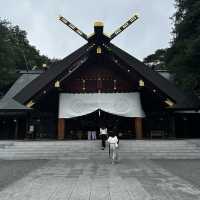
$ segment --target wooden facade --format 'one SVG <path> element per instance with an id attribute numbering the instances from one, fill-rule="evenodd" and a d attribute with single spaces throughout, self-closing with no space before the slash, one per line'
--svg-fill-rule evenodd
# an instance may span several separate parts
<path id="1" fill-rule="evenodd" d="M 200 137 L 198 134 L 190 133 L 187 130 L 193 130 L 200 121 L 199 115 L 200 103 L 199 99 L 193 95 L 188 95 L 177 88 L 174 84 L 163 77 L 160 74 L 146 66 L 140 61 L 121 49 L 111 43 L 111 41 L 117 34 L 112 37 L 107 36 L 103 32 L 103 24 L 98 22 L 94 28 L 94 33 L 90 38 L 80 32 L 77 33 L 87 40 L 86 44 L 62 60 L 54 63 L 46 70 L 36 75 L 33 71 L 24 73 L 23 77 L 16 82 L 17 88 L 14 84 L 0 103 L 0 129 L 4 131 L 0 135 L 0 139 L 48 138 L 61 140 L 66 139 L 86 139 L 86 133 L 88 129 L 98 130 L 103 120 L 110 130 L 117 125 L 118 131 L 123 139 L 165 138 Z M 128 92 L 139 92 L 141 97 L 141 103 L 147 118 L 134 118 L 130 119 L 112 115 L 101 111 L 97 111 L 88 115 L 74 119 L 58 119 L 59 93 L 126 93 Z M 28 75 L 26 84 L 22 81 Z M 59 19 L 65 21 L 68 26 L 69 24 L 63 17 Z M 31 133 L 32 126 L 34 129 L 33 133 Z M 73 31 L 77 32 L 78 28 Z"/>

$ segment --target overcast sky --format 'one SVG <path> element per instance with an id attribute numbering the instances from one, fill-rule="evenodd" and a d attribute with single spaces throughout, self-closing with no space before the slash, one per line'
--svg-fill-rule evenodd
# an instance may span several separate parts
<path id="1" fill-rule="evenodd" d="M 62 15 L 87 34 L 92 33 L 94 21 L 100 20 L 104 22 L 104 32 L 110 34 L 127 20 L 131 16 L 136 13 L 140 14 L 140 19 L 111 41 L 118 46 L 141 60 L 148 55 L 153 53 L 156 49 L 168 47 L 171 38 L 172 22 L 169 18 L 172 16 L 175 11 L 174 6 L 174 0 L 1 0 L 0 14 L 0 18 L 9 20 L 14 25 L 19 25 L 21 29 L 27 30 L 29 42 L 40 50 L 41 54 L 46 55 L 51 58 L 63 58 L 78 48 L 85 43 L 85 40 L 71 30 L 59 21 L 58 22 L 57 15 Z"/>

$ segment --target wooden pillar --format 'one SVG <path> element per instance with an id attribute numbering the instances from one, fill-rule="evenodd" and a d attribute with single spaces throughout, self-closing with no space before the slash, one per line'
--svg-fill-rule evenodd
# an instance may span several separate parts
<path id="1" fill-rule="evenodd" d="M 175 116 L 170 116 L 169 119 L 169 138 L 174 139 L 176 138 L 175 127 Z"/>
<path id="2" fill-rule="evenodd" d="M 136 139 L 141 140 L 139 139 L 143 139 L 143 135 L 142 122 L 142 118 L 135 118 L 134 123 L 135 121 L 134 125 L 135 123 L 135 127 Z"/>
<path id="3" fill-rule="evenodd" d="M 59 118 L 58 121 L 58 138 L 59 140 L 63 140 L 65 135 L 65 119 L 63 118 Z"/>
<path id="4" fill-rule="evenodd" d="M 29 118 L 27 118 L 26 121 L 26 130 L 25 134 L 24 139 L 28 139 L 29 131 Z"/>
<path id="5" fill-rule="evenodd" d="M 18 119 L 14 119 L 15 125 L 15 137 L 14 135 L 16 141 L 18 138 Z"/>

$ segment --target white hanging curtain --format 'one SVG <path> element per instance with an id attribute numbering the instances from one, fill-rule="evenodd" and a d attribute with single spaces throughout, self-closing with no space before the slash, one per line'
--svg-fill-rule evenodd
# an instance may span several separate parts
<path id="1" fill-rule="evenodd" d="M 86 115 L 91 113 L 99 109 L 106 112 L 120 116 L 127 117 L 145 117 L 145 114 L 142 108 L 140 98 L 140 94 L 137 92 L 133 93 L 102 93 L 76 94 L 62 93 L 60 94 L 59 103 L 59 118 L 72 118 Z"/>

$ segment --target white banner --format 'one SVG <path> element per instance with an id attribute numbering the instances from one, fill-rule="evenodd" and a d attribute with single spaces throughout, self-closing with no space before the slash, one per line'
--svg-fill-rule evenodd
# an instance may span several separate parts
<path id="1" fill-rule="evenodd" d="M 59 103 L 59 118 L 70 118 L 87 115 L 88 114 L 93 112 L 99 109 L 106 112 L 117 115 L 125 117 L 145 117 L 145 114 L 142 108 L 140 100 L 140 94 L 136 92 L 137 93 L 94 93 L 76 94 L 62 93 L 60 94 Z"/>

